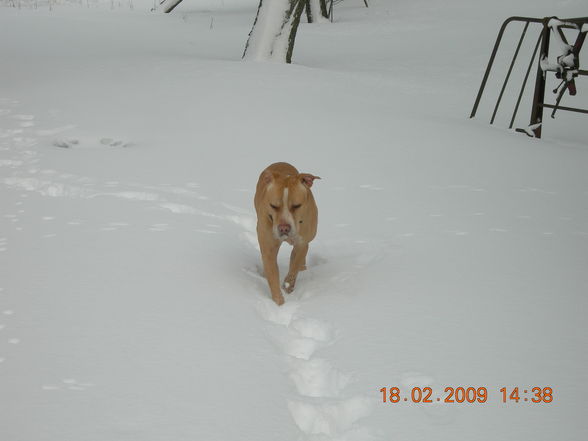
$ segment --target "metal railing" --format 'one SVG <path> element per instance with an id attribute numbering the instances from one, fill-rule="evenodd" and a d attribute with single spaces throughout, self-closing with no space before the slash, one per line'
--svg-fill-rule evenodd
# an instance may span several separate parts
<path id="1" fill-rule="evenodd" d="M 552 118 L 557 110 L 577 112 L 588 114 L 588 109 L 561 106 L 560 101 L 567 90 L 571 96 L 576 95 L 575 77 L 588 75 L 588 71 L 579 69 L 579 57 L 588 29 L 588 17 L 565 19 L 561 20 L 556 17 L 535 18 L 514 16 L 509 18 L 503 22 L 495 43 L 471 113 L 470 118 L 475 116 L 488 80 L 505 31 L 509 24 L 513 22 L 523 22 L 524 26 L 494 107 L 490 123 L 493 124 L 521 47 L 527 33 L 530 24 L 538 24 L 542 26 L 522 83 L 510 122 L 509 129 L 512 129 L 538 50 L 541 48 L 535 81 L 535 85 L 531 110 L 530 124 L 527 128 L 515 130 L 540 138 L 542 126 L 544 108 L 553 108 Z M 549 71 L 554 72 L 557 78 L 562 79 L 560 86 L 553 91 L 558 94 L 555 104 L 545 104 L 545 96 L 546 76 Z M 558 41 L 562 54 L 558 56 L 556 64 L 550 64 L 548 60 L 550 37 L 551 32 Z M 569 44 L 561 28 L 574 29 L 578 31 L 578 35 L 573 45 Z"/>

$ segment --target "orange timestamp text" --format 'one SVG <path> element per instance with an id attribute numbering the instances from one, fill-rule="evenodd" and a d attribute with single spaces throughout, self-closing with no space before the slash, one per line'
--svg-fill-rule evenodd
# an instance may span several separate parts
<path id="1" fill-rule="evenodd" d="M 393 404 L 405 402 L 418 403 L 433 403 L 437 402 L 452 403 L 487 403 L 489 395 L 487 387 L 459 387 L 446 387 L 441 395 L 435 394 L 431 387 L 413 387 L 406 391 L 402 391 L 400 387 L 382 387 L 380 391 L 383 403 L 388 403 Z M 515 387 L 511 388 L 503 387 L 500 391 L 503 403 L 513 403 L 526 402 L 536 404 L 547 404 L 554 400 L 552 387 L 535 387 L 523 388 Z"/>

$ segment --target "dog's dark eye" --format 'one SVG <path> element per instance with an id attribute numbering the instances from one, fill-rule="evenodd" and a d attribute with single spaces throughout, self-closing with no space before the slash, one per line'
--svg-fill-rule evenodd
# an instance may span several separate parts
<path id="1" fill-rule="evenodd" d="M 295 204 L 291 206 L 292 210 L 295 210 L 301 207 L 301 204 Z"/>
<path id="2" fill-rule="evenodd" d="M 279 207 L 273 204 L 270 204 L 270 207 L 275 210 L 278 210 Z"/>

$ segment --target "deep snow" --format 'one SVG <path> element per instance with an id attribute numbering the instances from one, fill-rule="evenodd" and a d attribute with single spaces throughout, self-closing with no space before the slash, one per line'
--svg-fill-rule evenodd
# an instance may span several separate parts
<path id="1" fill-rule="evenodd" d="M 506 130 L 508 113 L 493 128 L 487 124 L 502 69 L 474 121 L 467 119 L 499 25 L 509 15 L 585 17 L 584 1 L 371 1 L 369 10 L 358 0 L 347 0 L 335 9 L 336 24 L 300 25 L 292 66 L 239 60 L 257 7 L 255 0 L 184 1 L 170 16 L 147 12 L 152 2 L 74 4 L 21 3 L 21 8 L 0 7 L 0 441 L 367 440 L 580 440 L 588 437 L 587 377 L 588 152 L 584 116 L 563 113 L 546 122 L 542 141 Z M 320 212 L 319 234 L 310 247 L 309 267 L 281 309 L 272 304 L 259 265 L 252 198 L 258 173 L 270 163 L 283 160 L 324 178 L 313 186 Z M 382 404 L 379 388 L 429 386 L 440 396 L 446 386 L 486 386 L 490 392 L 486 404 Z M 499 388 L 552 386 L 555 398 L 551 404 L 501 403 Z M 563 103 L 588 108 L 586 81 L 578 80 L 578 96 Z M 528 108 L 521 108 L 519 127 L 527 123 Z M 509 62 L 508 55 L 500 54 L 498 67 Z"/>

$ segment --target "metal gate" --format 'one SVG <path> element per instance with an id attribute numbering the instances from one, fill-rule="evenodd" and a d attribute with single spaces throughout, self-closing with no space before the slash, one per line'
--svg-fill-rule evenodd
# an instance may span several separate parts
<path id="1" fill-rule="evenodd" d="M 493 124 L 524 39 L 531 24 L 541 24 L 541 29 L 528 65 L 510 122 L 509 128 L 512 128 L 539 48 L 540 54 L 536 72 L 535 84 L 531 109 L 530 123 L 528 127 L 515 130 L 537 138 L 541 138 L 544 108 L 553 109 L 550 117 L 554 118 L 557 110 L 575 112 L 588 114 L 588 109 L 569 107 L 560 105 L 562 99 L 567 90 L 570 96 L 577 95 L 575 79 L 580 76 L 588 76 L 588 71 L 580 69 L 579 57 L 588 31 L 588 17 L 564 19 L 553 17 L 540 18 L 520 17 L 509 17 L 502 25 L 498 35 L 479 90 L 471 113 L 470 118 L 475 116 L 505 31 L 508 25 L 513 22 L 523 22 L 524 26 L 491 117 L 490 124 Z M 545 102 L 546 77 L 548 72 L 553 72 L 557 78 L 562 80 L 560 85 L 552 92 L 557 95 L 554 105 Z M 549 63 L 550 37 L 557 43 L 559 52 L 555 63 Z M 573 29 L 578 32 L 574 44 L 569 44 L 562 29 Z"/>

